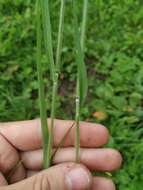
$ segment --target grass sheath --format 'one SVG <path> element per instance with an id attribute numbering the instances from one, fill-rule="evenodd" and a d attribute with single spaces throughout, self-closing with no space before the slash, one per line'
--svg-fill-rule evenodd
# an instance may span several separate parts
<path id="1" fill-rule="evenodd" d="M 44 168 L 47 168 L 49 164 L 48 161 L 49 163 L 47 156 L 48 151 L 47 147 L 48 147 L 49 134 L 47 122 L 46 107 L 44 89 L 43 76 L 43 72 L 41 58 L 42 40 L 41 20 L 41 11 L 40 0 L 37 0 L 36 8 L 37 18 L 37 68 L 38 78 L 39 94 L 40 112 L 41 123 L 43 139 L 43 147 L 44 157 L 43 155 L 44 163 Z"/>
<path id="2" fill-rule="evenodd" d="M 51 76 L 53 82 L 53 84 L 56 79 L 55 78 L 55 66 L 53 52 L 52 35 L 51 25 L 49 7 L 49 0 L 40 0 L 41 2 L 42 11 L 43 29 L 45 46 L 47 61 L 49 65 Z M 52 125 L 52 120 L 51 123 L 49 130 L 48 148 L 47 153 L 47 158 L 48 162 L 47 167 L 50 167 L 51 163 L 52 147 L 53 132 Z M 53 86 L 53 93 L 55 90 L 55 86 Z M 55 96 L 52 95 L 52 99 L 56 99 L 55 98 Z M 53 106 L 56 104 L 54 103 L 52 103 L 52 107 Z M 53 115 L 53 111 L 52 109 L 52 113 Z M 53 100 L 52 100 L 52 102 L 55 101 Z"/>
<path id="3" fill-rule="evenodd" d="M 83 10 L 83 17 L 81 31 L 81 36 L 80 33 L 78 25 L 78 18 L 77 13 L 78 15 L 77 6 L 77 1 L 73 0 L 72 2 L 73 6 L 73 17 L 74 33 L 75 51 L 77 67 L 78 69 L 77 75 L 77 79 L 76 98 L 76 114 L 75 118 L 76 124 L 76 136 L 75 140 L 76 156 L 76 162 L 79 162 L 80 160 L 80 125 L 79 127 L 80 121 L 80 117 L 81 109 L 86 97 L 87 93 L 87 86 L 88 88 L 87 81 L 87 73 L 85 64 L 84 59 L 84 48 L 86 24 L 87 12 L 87 1 L 84 1 Z"/>
<path id="4" fill-rule="evenodd" d="M 54 130 L 53 132 L 54 126 L 54 121 L 56 113 L 55 114 L 56 110 L 56 101 L 58 86 L 58 81 L 60 69 L 61 56 L 62 50 L 63 35 L 64 21 L 65 5 L 65 0 L 61 0 L 61 5 L 60 12 L 59 23 L 58 36 L 57 47 L 56 56 L 56 60 L 54 76 L 53 87 L 52 94 L 52 98 L 51 115 L 51 133 L 53 134 Z M 52 144 L 52 135 L 50 139 L 50 140 Z"/>

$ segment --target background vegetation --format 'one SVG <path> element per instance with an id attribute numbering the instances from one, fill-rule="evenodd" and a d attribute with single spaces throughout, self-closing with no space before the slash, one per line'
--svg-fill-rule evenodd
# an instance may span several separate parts
<path id="1" fill-rule="evenodd" d="M 90 0 L 88 27 L 88 36 L 86 52 L 86 62 L 88 70 L 89 88 L 87 102 L 82 114 L 82 119 L 102 123 L 108 127 L 111 133 L 111 139 L 108 146 L 117 148 L 122 152 L 125 161 L 121 170 L 113 175 L 118 186 L 118 190 L 142 190 L 143 186 L 143 115 L 143 28 L 143 4 L 142 0 Z M 39 108 L 37 98 L 37 88 L 38 90 L 36 67 L 36 44 L 35 21 L 35 0 L 0 0 L 0 121 L 31 119 L 39 116 Z M 66 19 L 66 23 L 64 35 L 63 64 L 59 92 L 57 114 L 59 118 L 68 119 L 74 118 L 75 83 L 76 75 L 76 66 L 72 49 L 73 43 L 71 21 L 72 17 L 70 1 L 67 1 Z M 51 1 L 52 17 L 54 44 L 56 44 L 57 36 L 56 37 L 59 5 L 59 0 Z M 48 113 L 50 113 L 51 89 L 51 82 L 49 79 L 49 71 L 45 63 L 45 80 L 47 95 L 47 105 Z M 43 56 L 43 64 L 47 58 Z M 78 4 L 80 9 L 81 3 Z"/>

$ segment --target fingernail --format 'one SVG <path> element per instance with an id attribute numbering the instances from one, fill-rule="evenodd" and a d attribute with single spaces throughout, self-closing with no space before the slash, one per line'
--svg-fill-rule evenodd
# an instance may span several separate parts
<path id="1" fill-rule="evenodd" d="M 90 175 L 85 169 L 81 168 L 74 168 L 76 169 L 72 169 L 67 175 L 66 177 L 67 187 L 68 185 L 68 190 L 88 190 L 90 187 L 91 182 Z"/>

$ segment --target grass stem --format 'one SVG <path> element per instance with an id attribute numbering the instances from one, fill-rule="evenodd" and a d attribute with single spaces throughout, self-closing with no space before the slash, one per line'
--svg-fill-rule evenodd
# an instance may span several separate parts
<path id="1" fill-rule="evenodd" d="M 60 65 L 61 59 L 62 47 L 63 39 L 64 25 L 65 9 L 65 4 L 66 0 L 61 0 L 60 16 L 59 22 L 58 37 L 57 45 L 56 56 L 56 69 L 59 74 L 60 70 L 60 67 L 61 63 Z"/>
<path id="2" fill-rule="evenodd" d="M 75 118 L 76 126 L 76 136 L 75 140 L 76 154 L 76 162 L 79 163 L 80 161 L 80 95 L 79 90 L 80 92 L 79 85 L 79 79 L 77 79 L 77 83 L 76 96 L 76 114 Z"/>
<path id="3" fill-rule="evenodd" d="M 43 73 L 41 58 L 42 42 L 42 38 L 41 21 L 41 11 L 40 0 L 37 0 L 36 8 L 37 18 L 37 66 L 38 78 L 39 94 L 40 112 L 41 124 L 43 139 L 43 151 L 44 157 L 43 155 L 44 163 L 44 168 L 47 168 L 49 164 L 48 161 L 49 163 L 47 156 L 48 151 L 47 147 L 48 147 L 49 134 L 47 122 L 46 108 L 45 97 L 44 90 Z"/>
<path id="4" fill-rule="evenodd" d="M 85 34 L 86 28 L 85 30 L 86 25 L 87 11 L 87 1 L 84 1 L 83 12 L 83 17 L 81 31 L 81 35 L 80 35 L 78 23 L 78 11 L 77 7 L 78 5 L 77 1 L 73 0 L 73 13 L 74 35 L 75 47 L 75 51 L 77 67 L 78 72 L 77 73 L 77 78 L 76 97 L 76 114 L 75 118 L 76 124 L 76 134 L 75 139 L 76 157 L 76 162 L 79 162 L 80 160 L 80 121 L 81 109 L 84 102 L 85 98 L 87 94 L 87 75 L 86 68 L 84 60 L 84 48 L 85 38 Z"/>
<path id="5" fill-rule="evenodd" d="M 85 43 L 86 29 L 87 20 L 88 8 L 88 0 L 84 0 L 83 9 L 82 26 L 81 24 L 81 48 L 84 53 Z"/>
<path id="6" fill-rule="evenodd" d="M 54 125 L 55 125 L 54 122 L 55 117 L 56 113 L 56 102 L 58 87 L 58 81 L 60 69 L 61 54 L 62 50 L 63 35 L 64 21 L 65 5 L 65 0 L 61 0 L 61 4 L 60 13 L 59 21 L 58 38 L 57 44 L 56 59 L 56 63 L 54 72 L 53 83 L 52 96 L 51 113 L 51 125 L 49 137 L 48 156 L 49 154 L 50 156 L 50 161 L 52 157 L 52 147 L 53 141 Z"/>

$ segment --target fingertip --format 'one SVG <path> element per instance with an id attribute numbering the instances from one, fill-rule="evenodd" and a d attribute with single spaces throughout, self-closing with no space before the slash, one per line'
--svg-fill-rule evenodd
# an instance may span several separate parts
<path id="1" fill-rule="evenodd" d="M 115 184 L 114 184 L 112 180 L 104 177 L 94 177 L 93 182 L 93 186 L 92 190 L 96 189 L 97 190 L 116 190 Z"/>
<path id="2" fill-rule="evenodd" d="M 81 122 L 81 129 L 85 129 L 80 131 L 81 137 L 81 144 L 85 146 L 83 147 L 100 147 L 108 143 L 109 139 L 109 133 L 108 129 L 104 126 L 100 124 L 93 123 Z"/>
<path id="3" fill-rule="evenodd" d="M 90 172 L 89 171 L 86 167 L 80 164 L 75 164 L 73 168 L 71 168 L 69 172 L 68 172 L 66 176 L 66 180 L 68 187 L 68 189 L 73 190 L 89 189 L 91 189 L 93 181 L 91 180 L 93 179 Z"/>
<path id="4" fill-rule="evenodd" d="M 107 171 L 113 171 L 119 169 L 121 167 L 122 163 L 123 160 L 121 155 L 119 151 L 112 149 L 108 149 L 108 151 L 106 153 L 107 169 L 106 167 Z"/>
<path id="5" fill-rule="evenodd" d="M 101 134 L 103 136 L 102 141 L 103 146 L 104 145 L 108 143 L 109 141 L 110 136 L 109 131 L 107 128 L 108 127 L 103 126 L 105 125 L 97 124 Z"/>
<path id="6" fill-rule="evenodd" d="M 116 168 L 119 169 L 121 167 L 123 160 L 122 156 L 120 152 L 116 150 L 114 150 L 114 157 L 116 158 L 117 162 Z"/>

